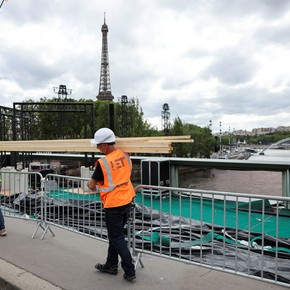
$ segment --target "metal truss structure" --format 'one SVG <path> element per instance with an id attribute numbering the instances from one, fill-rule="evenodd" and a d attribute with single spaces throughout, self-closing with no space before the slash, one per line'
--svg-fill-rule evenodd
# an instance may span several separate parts
<path id="1" fill-rule="evenodd" d="M 128 103 L 129 103 L 128 99 L 126 95 L 123 95 L 121 98 L 121 127 L 122 137 L 128 137 L 129 131 L 129 124 L 128 107 Z"/>
<path id="2" fill-rule="evenodd" d="M 27 140 L 31 140 L 33 120 L 32 115 L 34 113 L 59 113 L 60 120 L 58 120 L 59 138 L 64 139 L 67 137 L 65 133 L 65 126 L 70 126 L 66 122 L 65 113 L 81 113 L 83 116 L 83 138 L 86 139 L 93 135 L 94 129 L 94 103 L 68 102 L 17 102 L 13 104 L 13 108 L 0 107 L 0 114 L 1 126 L 0 135 L 1 141 L 7 141 L 11 140 L 16 141 Z M 26 167 L 28 163 L 32 161 L 31 153 L 25 152 L 11 153 L 11 165 L 17 167 L 17 164 L 22 163 L 23 167 Z M 86 162 L 87 164 L 87 156 L 85 156 Z M 3 164 L 4 156 L 1 161 Z M 88 128 L 90 124 L 90 133 Z"/>
<path id="3" fill-rule="evenodd" d="M 82 113 L 84 117 L 83 119 L 84 133 L 84 138 L 88 138 L 88 125 L 90 120 L 91 133 L 94 132 L 94 107 L 93 103 L 69 102 L 21 102 L 19 103 L 13 103 L 13 110 L 14 114 L 13 121 L 13 140 L 29 140 L 25 134 L 24 136 L 25 128 L 24 118 L 17 118 L 15 112 L 20 112 L 21 117 L 25 114 L 40 113 L 40 112 L 51 113 L 59 113 L 60 117 L 59 124 L 59 129 L 60 131 L 59 138 L 63 139 L 67 137 L 63 129 L 65 128 L 61 125 L 65 124 L 65 113 Z"/>
<path id="4" fill-rule="evenodd" d="M 67 85 L 59 85 L 59 87 L 54 87 L 54 92 L 58 94 L 58 100 L 61 101 L 67 101 L 67 96 L 71 94 L 72 92 L 72 90 L 71 89 L 67 89 L 66 86 Z"/>
<path id="5" fill-rule="evenodd" d="M 8 107 L 0 106 L 0 141 L 10 141 L 14 140 L 13 124 L 16 122 L 22 124 L 22 128 L 21 132 L 17 131 L 16 134 L 20 135 L 24 140 L 29 140 L 31 135 L 31 120 L 29 114 L 20 111 L 16 109 L 13 109 Z M 4 166 L 10 165 L 11 161 L 10 155 L 5 152 L 0 152 L 0 168 Z"/>

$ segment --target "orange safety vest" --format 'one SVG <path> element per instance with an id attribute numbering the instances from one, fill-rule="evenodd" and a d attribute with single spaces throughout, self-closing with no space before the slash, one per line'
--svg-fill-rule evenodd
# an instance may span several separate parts
<path id="1" fill-rule="evenodd" d="M 135 196 L 135 191 L 130 179 L 131 173 L 132 164 L 131 160 L 129 156 L 118 149 L 117 149 L 97 161 L 100 163 L 104 177 L 104 183 L 98 183 L 100 194 L 100 198 L 104 205 L 104 208 L 109 208 L 122 206 L 130 203 Z"/>

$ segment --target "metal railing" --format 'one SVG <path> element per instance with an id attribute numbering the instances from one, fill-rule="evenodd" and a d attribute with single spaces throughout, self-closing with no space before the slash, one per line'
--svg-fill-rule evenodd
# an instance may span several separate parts
<path id="1" fill-rule="evenodd" d="M 40 173 L 36 172 L 21 171 L 17 171 L 13 168 L 8 168 L 8 170 L 1 170 L 1 178 L 0 199 L 1 209 L 3 212 L 4 216 L 17 218 L 22 219 L 28 219 L 43 220 L 43 206 L 42 202 L 43 190 L 42 181 L 43 183 L 43 177 Z"/>
<path id="2" fill-rule="evenodd" d="M 274 283 L 290 287 L 290 245 L 289 241 L 290 233 L 290 213 L 287 209 L 290 202 L 290 198 L 232 193 L 178 188 L 140 185 L 135 188 L 137 193 L 133 227 L 133 251 L 139 253 L 139 257 L 144 253 L 193 264 Z"/>
<path id="3" fill-rule="evenodd" d="M 132 248 L 136 267 L 139 261 L 143 267 L 142 254 L 147 254 L 210 268 L 290 287 L 290 216 L 289 212 L 290 198 L 273 196 L 251 195 L 244 193 L 232 193 L 180 188 L 141 185 L 136 187 L 136 195 L 133 212 L 128 224 L 128 243 Z M 35 219 L 36 225 L 32 238 L 34 238 L 41 227 L 42 231 L 41 240 L 49 232 L 54 235 L 51 226 L 56 226 L 83 235 L 107 242 L 107 233 L 104 218 L 104 211 L 98 195 L 90 191 L 86 186 L 88 179 L 54 174 L 49 174 L 44 177 L 38 173 L 5 171 L 1 170 L 2 176 L 1 199 L 1 207 L 5 217 L 14 217 L 24 219 Z"/>
<path id="4" fill-rule="evenodd" d="M 52 174 L 48 174 L 45 178 L 44 183 L 44 220 L 45 228 L 41 240 L 46 235 L 47 230 L 51 230 L 49 225 L 52 225 L 66 229 L 74 232 L 92 237 L 103 241 L 107 241 L 107 232 L 105 224 L 103 206 L 99 198 L 99 195 L 90 191 L 87 187 L 87 181 L 90 179 L 76 177 Z"/>

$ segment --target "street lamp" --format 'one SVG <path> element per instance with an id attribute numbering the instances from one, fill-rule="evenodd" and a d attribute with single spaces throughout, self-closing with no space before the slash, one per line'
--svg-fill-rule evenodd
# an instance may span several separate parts
<path id="1" fill-rule="evenodd" d="M 219 122 L 220 128 L 220 153 L 222 156 L 222 141 L 221 137 L 222 133 L 221 126 L 222 126 L 222 122 L 221 121 Z"/>
<path id="2" fill-rule="evenodd" d="M 209 124 L 208 129 L 209 127 L 210 132 L 212 132 L 212 120 L 209 120 Z"/>
<path id="3" fill-rule="evenodd" d="M 230 130 L 231 130 L 229 126 L 229 153 L 231 154 L 231 131 Z"/>

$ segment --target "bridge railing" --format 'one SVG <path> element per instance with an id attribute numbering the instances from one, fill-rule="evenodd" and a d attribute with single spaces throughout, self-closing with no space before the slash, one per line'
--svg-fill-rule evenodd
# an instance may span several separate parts
<path id="1" fill-rule="evenodd" d="M 136 187 L 136 197 L 134 201 L 134 208 L 127 227 L 128 237 L 128 243 L 132 248 L 132 252 L 135 258 L 137 267 L 139 260 L 142 266 L 142 255 L 147 254 L 227 272 L 290 287 L 290 217 L 289 210 L 290 198 L 284 197 L 255 195 L 181 188 L 140 185 Z M 16 172 L 2 172 L 1 205 L 5 217 L 14 217 L 24 219 L 35 219 L 36 226 L 32 237 L 35 237 L 39 229 L 42 229 L 41 240 L 48 231 L 53 235 L 53 225 L 73 232 L 107 242 L 107 234 L 104 218 L 104 212 L 98 194 L 91 192 L 86 186 L 88 179 L 75 177 L 52 174 L 42 177 L 40 173 Z M 9 174 L 3 178 L 3 173 Z M 7 191 L 4 195 L 4 187 Z"/>
<path id="2" fill-rule="evenodd" d="M 135 188 L 137 192 L 133 223 L 133 249 L 139 258 L 145 253 L 231 273 L 283 285 L 290 286 L 290 245 L 289 241 L 290 235 L 290 211 L 286 209 L 290 203 L 290 198 L 222 192 L 166 187 L 140 185 Z"/>

